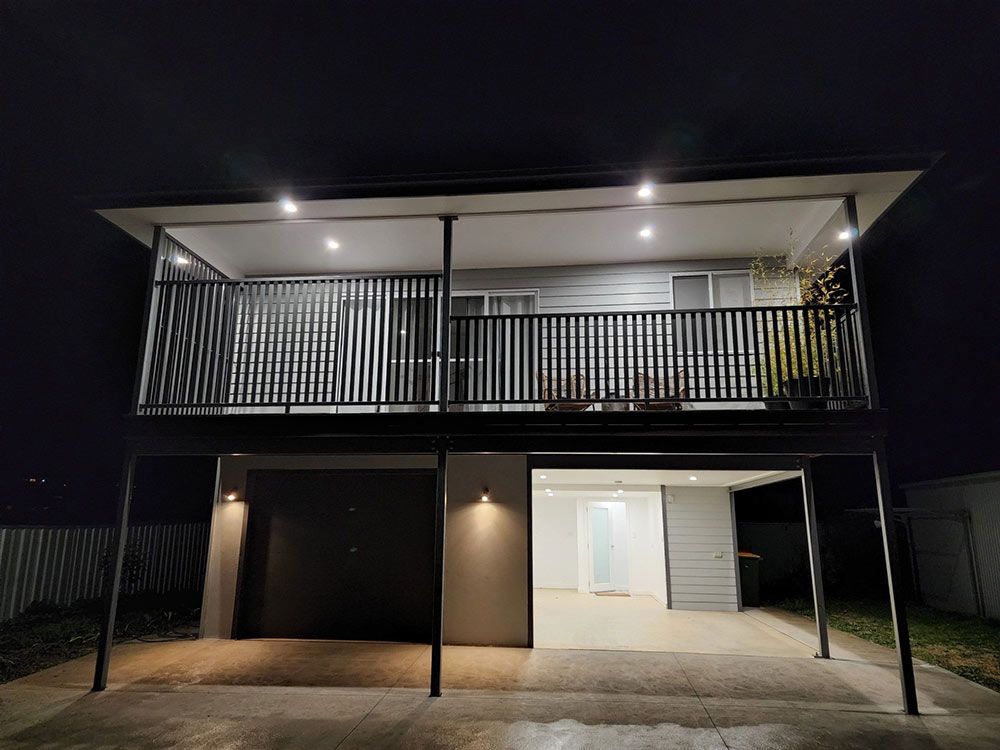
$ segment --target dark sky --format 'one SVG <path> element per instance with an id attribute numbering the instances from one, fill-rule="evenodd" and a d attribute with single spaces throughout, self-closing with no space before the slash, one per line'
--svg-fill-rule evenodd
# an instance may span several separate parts
<path id="1" fill-rule="evenodd" d="M 997 312 L 994 238 L 998 5 L 994 3 L 539 3 L 347 3 L 33 2 L 0 5 L 0 187 L 2 194 L 2 429 L 5 487 L 28 471 L 73 477 L 88 509 L 102 515 L 112 503 L 120 452 L 120 416 L 128 408 L 146 266 L 145 250 L 86 210 L 85 195 L 332 182 L 352 176 L 785 155 L 944 150 L 949 154 L 872 242 L 873 310 L 887 356 L 879 365 L 903 414 L 892 460 L 908 478 L 920 478 L 946 452 L 940 471 L 987 470 L 997 426 L 986 425 L 986 439 L 971 441 L 960 420 L 997 410 L 996 329 L 987 325 Z M 934 337 L 899 334 L 920 324 Z"/>

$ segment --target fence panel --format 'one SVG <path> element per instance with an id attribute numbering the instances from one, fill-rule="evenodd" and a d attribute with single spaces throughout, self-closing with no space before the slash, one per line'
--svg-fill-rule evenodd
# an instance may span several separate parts
<path id="1" fill-rule="evenodd" d="M 35 602 L 44 601 L 67 605 L 79 599 L 100 596 L 102 586 L 102 559 L 112 542 L 112 527 L 13 527 L 0 527 L 0 621 L 14 617 Z M 142 561 L 131 580 L 123 582 L 123 594 L 144 591 L 167 592 L 199 589 L 203 582 L 209 532 L 207 522 L 166 525 L 146 525 L 129 527 L 127 540 L 130 556 Z"/>

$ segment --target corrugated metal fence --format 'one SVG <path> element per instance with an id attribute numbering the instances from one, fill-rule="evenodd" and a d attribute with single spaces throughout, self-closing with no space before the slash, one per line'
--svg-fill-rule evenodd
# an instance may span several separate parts
<path id="1" fill-rule="evenodd" d="M 1000 471 L 908 485 L 904 485 L 910 517 L 914 557 L 921 594 L 926 604 L 941 609 L 972 614 L 978 612 L 988 617 L 1000 618 Z"/>
<path id="2" fill-rule="evenodd" d="M 103 560 L 112 543 L 113 527 L 0 527 L 0 620 L 8 619 L 22 612 L 33 602 L 47 601 L 68 605 L 79 598 L 92 598 L 101 595 Z M 143 563 L 137 567 L 133 581 L 123 582 L 123 592 L 151 591 L 162 592 L 200 589 L 203 581 L 209 533 L 208 523 L 130 526 L 128 533 L 128 550 Z"/>

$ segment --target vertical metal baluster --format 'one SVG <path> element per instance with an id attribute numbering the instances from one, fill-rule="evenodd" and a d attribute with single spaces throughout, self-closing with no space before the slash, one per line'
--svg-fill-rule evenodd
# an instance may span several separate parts
<path id="1" fill-rule="evenodd" d="M 839 389 L 836 381 L 834 343 L 831 333 L 830 318 L 832 312 L 830 307 L 824 307 L 821 314 L 825 336 L 825 341 L 827 376 L 830 383 L 830 396 L 839 395 Z"/>
<path id="2" fill-rule="evenodd" d="M 726 399 L 732 398 L 730 371 L 729 321 L 727 310 L 723 310 L 715 313 L 717 324 L 721 328 L 722 340 L 722 363 L 724 375 Z"/>
<path id="3" fill-rule="evenodd" d="M 804 396 L 802 382 L 805 378 L 806 374 L 805 367 L 802 357 L 802 341 L 800 329 L 800 309 L 793 309 L 791 310 L 786 310 L 786 315 L 790 314 L 792 318 L 792 328 L 795 339 L 795 363 L 797 367 L 796 371 L 799 381 L 799 395 Z"/>
<path id="4" fill-rule="evenodd" d="M 789 329 L 788 318 L 788 308 L 781 308 L 782 326 L 786 342 L 785 355 L 787 369 L 786 373 L 789 380 L 794 377 L 795 370 L 793 366 L 793 362 L 792 358 L 793 354 L 792 349 L 798 350 L 798 344 L 797 329 Z M 790 337 L 795 334 L 795 344 L 791 344 Z M 801 370 L 798 370 L 799 374 L 801 374 Z M 789 386 L 789 392 L 792 390 Z"/>
<path id="5" fill-rule="evenodd" d="M 774 389 L 771 395 L 781 396 L 782 382 L 784 378 L 783 371 L 782 353 L 787 347 L 784 345 L 779 333 L 778 320 L 779 311 L 775 308 L 770 310 L 771 326 L 774 344 L 773 349 L 774 381 Z M 769 366 L 769 375 L 771 369 Z"/>

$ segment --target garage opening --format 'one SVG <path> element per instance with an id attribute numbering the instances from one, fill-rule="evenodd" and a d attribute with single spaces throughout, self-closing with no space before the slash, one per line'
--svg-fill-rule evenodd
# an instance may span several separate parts
<path id="1" fill-rule="evenodd" d="M 751 616 L 742 606 L 732 496 L 734 488 L 758 482 L 788 478 L 790 471 L 535 469 L 532 474 L 532 600 L 535 648 L 557 648 L 811 656 L 814 650 Z"/>
<path id="2" fill-rule="evenodd" d="M 424 642 L 430 641 L 433 561 L 434 472 L 415 470 L 257 470 L 248 473 L 246 530 L 237 593 L 236 636 L 242 638 L 282 638 Z"/>

